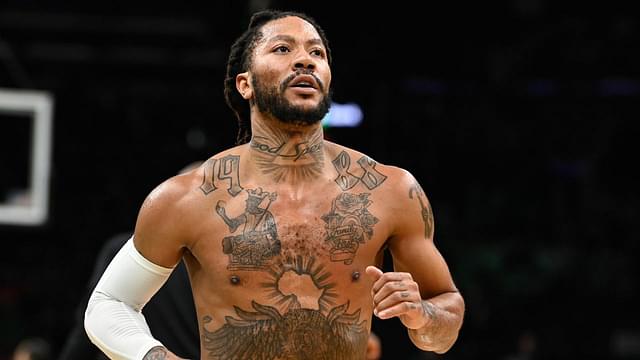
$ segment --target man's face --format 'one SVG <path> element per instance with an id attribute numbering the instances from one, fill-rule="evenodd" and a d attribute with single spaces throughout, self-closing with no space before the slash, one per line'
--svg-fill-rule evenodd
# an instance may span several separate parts
<path id="1" fill-rule="evenodd" d="M 330 104 L 330 89 L 331 75 L 325 48 L 316 30 L 312 25 L 297 17 L 287 17 L 266 23 L 262 28 L 263 37 L 258 43 L 254 52 L 250 75 L 253 92 L 253 101 L 261 112 L 269 113 L 282 122 L 300 125 L 307 125 L 319 122 L 328 111 Z"/>

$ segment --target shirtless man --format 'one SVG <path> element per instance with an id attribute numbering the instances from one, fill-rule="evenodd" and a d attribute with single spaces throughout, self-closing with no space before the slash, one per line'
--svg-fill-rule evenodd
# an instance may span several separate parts
<path id="1" fill-rule="evenodd" d="M 453 281 L 446 263 L 433 243 L 434 221 L 428 199 L 413 175 L 402 169 L 381 164 L 359 152 L 325 140 L 320 122 L 330 106 L 330 50 L 323 30 L 305 14 L 270 11 L 255 13 L 247 30 L 231 48 L 225 83 L 225 98 L 240 120 L 239 146 L 216 154 L 196 170 L 169 179 L 152 191 L 141 207 L 133 238 L 120 250 L 94 290 L 85 315 L 85 328 L 90 338 L 105 354 L 116 359 L 178 359 L 171 351 L 154 339 L 139 310 L 162 285 L 177 262 L 184 260 L 188 268 L 201 334 L 201 359 L 364 359 L 372 314 L 382 319 L 398 317 L 408 330 L 408 336 L 419 349 L 444 353 L 454 344 L 463 320 L 464 302 Z M 395 272 L 384 273 L 380 270 L 385 248 L 390 249 Z"/>

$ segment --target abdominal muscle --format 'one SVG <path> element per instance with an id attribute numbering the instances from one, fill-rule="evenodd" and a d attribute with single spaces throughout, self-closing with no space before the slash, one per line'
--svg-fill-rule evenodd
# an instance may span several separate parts
<path id="1" fill-rule="evenodd" d="M 202 359 L 363 359 L 365 352 L 370 327 L 371 301 L 366 280 L 359 278 L 355 280 L 350 274 L 341 275 L 344 279 L 332 275 L 342 263 L 325 265 L 312 259 L 296 258 L 279 258 L 261 271 L 225 270 L 221 272 L 228 277 L 227 281 L 216 287 L 205 285 L 216 282 L 194 282 L 194 297 L 199 318 Z"/>

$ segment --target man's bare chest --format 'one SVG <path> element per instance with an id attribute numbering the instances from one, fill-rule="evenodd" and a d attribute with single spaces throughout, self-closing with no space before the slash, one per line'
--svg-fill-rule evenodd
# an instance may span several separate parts
<path id="1" fill-rule="evenodd" d="M 295 199 L 259 188 L 247 190 L 235 197 L 216 200 L 208 206 L 210 210 L 203 220 L 209 230 L 202 233 L 198 242 L 206 247 L 208 253 L 226 257 L 228 263 L 227 270 L 260 270 L 268 267 L 274 258 L 304 257 L 351 265 L 357 257 L 364 255 L 369 262 L 385 239 L 384 220 L 380 214 L 376 215 L 370 193 L 358 193 L 338 192 L 305 199 Z"/>

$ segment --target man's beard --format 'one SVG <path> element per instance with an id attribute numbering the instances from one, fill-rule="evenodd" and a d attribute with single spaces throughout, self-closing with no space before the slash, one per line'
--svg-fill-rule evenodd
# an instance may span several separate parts
<path id="1" fill-rule="evenodd" d="M 269 113 L 277 119 L 285 123 L 297 125 L 311 125 L 320 122 L 329 110 L 331 102 L 331 91 L 327 95 L 323 95 L 321 100 L 314 108 L 307 108 L 293 105 L 285 98 L 284 93 L 293 79 L 302 73 L 314 76 L 320 92 L 324 94 L 324 85 L 316 76 L 309 72 L 298 72 L 293 74 L 283 81 L 279 87 L 273 86 L 269 86 L 261 81 L 255 75 L 252 79 L 252 83 L 255 95 L 254 100 L 260 112 Z"/>

